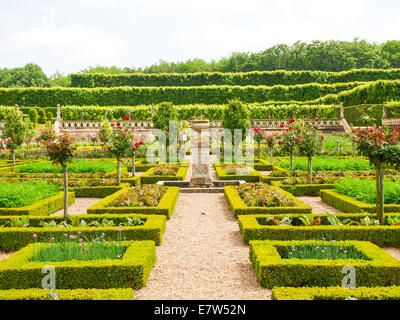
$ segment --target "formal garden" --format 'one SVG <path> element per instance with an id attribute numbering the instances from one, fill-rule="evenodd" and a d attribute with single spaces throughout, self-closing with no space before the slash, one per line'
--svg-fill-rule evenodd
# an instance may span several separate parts
<path id="1" fill-rule="evenodd" d="M 71 88 L 52 88 L 0 89 L 1 150 L 0 155 L 0 299 L 145 300 L 181 299 L 315 300 L 400 299 L 400 85 L 398 69 L 383 70 L 354 70 L 343 73 L 302 71 L 296 72 L 255 72 L 232 74 L 206 73 L 174 75 L 142 75 L 73 74 Z"/>

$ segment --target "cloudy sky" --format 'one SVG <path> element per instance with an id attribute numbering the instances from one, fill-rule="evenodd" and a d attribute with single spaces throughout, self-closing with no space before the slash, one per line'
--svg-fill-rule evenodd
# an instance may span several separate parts
<path id="1" fill-rule="evenodd" d="M 305 41 L 320 40 L 351 40 L 357 37 L 370 41 L 381 42 L 388 40 L 400 40 L 400 0 L 273 0 L 70 0 L 14 0 L 0 2 L 0 68 L 22 66 L 29 62 L 38 63 L 49 76 L 57 70 L 64 73 L 76 72 L 89 66 L 102 65 L 132 66 L 143 67 L 157 62 L 161 59 L 169 61 L 182 61 L 190 58 L 217 59 L 236 51 L 260 51 L 279 43 L 291 44 L 299 40 Z"/>

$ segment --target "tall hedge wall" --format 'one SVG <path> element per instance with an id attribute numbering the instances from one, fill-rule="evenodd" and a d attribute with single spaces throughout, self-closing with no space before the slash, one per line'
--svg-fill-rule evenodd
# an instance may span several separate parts
<path id="1" fill-rule="evenodd" d="M 345 106 L 355 106 L 363 104 L 374 104 L 378 103 L 380 104 L 386 101 L 395 100 L 400 100 L 400 80 L 391 81 L 385 80 L 380 80 L 373 82 L 364 84 L 342 92 L 335 94 L 326 95 L 325 97 L 320 98 L 314 101 L 323 104 L 333 104 L 343 102 Z"/>
<path id="2" fill-rule="evenodd" d="M 301 101 L 314 100 L 329 94 L 337 94 L 342 91 L 349 90 L 364 84 L 363 82 L 352 82 L 350 83 L 340 83 L 331 85 L 311 84 L 288 86 L 279 85 L 270 87 L 266 86 L 212 86 L 190 87 L 127 87 L 86 89 L 88 88 L 22 88 L 0 89 L 0 105 L 11 105 L 49 107 L 53 107 L 58 104 L 83 106 L 90 105 L 109 106 L 150 105 L 168 101 L 176 105 L 197 104 L 226 104 L 232 99 L 238 99 L 247 103 L 253 103 L 269 101 Z"/>
<path id="3" fill-rule="evenodd" d="M 272 71 L 237 73 L 227 73 L 211 72 L 179 74 L 174 73 L 154 74 L 145 74 L 141 73 L 127 74 L 119 74 L 115 75 L 96 73 L 92 74 L 88 73 L 74 74 L 71 75 L 71 87 L 85 87 L 89 88 L 102 87 L 136 86 L 140 87 L 153 86 L 193 86 L 216 85 L 237 85 L 241 86 L 252 85 L 256 86 L 261 85 L 271 86 L 278 85 L 290 85 L 314 83 L 329 84 L 345 82 L 362 81 L 391 80 L 400 79 L 400 69 L 381 70 L 371 69 L 357 69 L 341 72 L 307 71 Z"/>
<path id="4" fill-rule="evenodd" d="M 311 105 L 290 104 L 286 105 L 249 105 L 250 119 L 286 119 L 294 117 L 298 119 L 304 119 L 309 116 L 327 119 L 334 119 L 338 117 L 339 113 L 339 105 Z M 152 110 L 151 106 L 109 106 L 105 107 L 93 106 L 65 106 L 61 107 L 61 115 L 63 120 L 104 120 L 106 112 L 109 120 L 122 120 L 126 115 L 130 115 L 133 120 L 151 120 Z M 222 120 L 224 105 L 181 105 L 176 107 L 178 114 L 178 120 L 191 120 L 203 116 L 210 120 Z M 0 106 L 0 120 L 1 122 L 12 107 Z M 24 113 L 28 114 L 29 110 L 38 107 L 24 107 L 19 109 Z M 56 113 L 56 107 L 46 108 L 46 111 L 51 112 L 55 117 Z"/>

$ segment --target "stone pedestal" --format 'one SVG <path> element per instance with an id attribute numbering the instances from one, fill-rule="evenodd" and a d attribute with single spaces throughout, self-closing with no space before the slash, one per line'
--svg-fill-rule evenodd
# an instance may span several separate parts
<path id="1" fill-rule="evenodd" d="M 209 141 L 210 137 L 209 126 L 210 125 L 208 120 L 193 120 L 191 124 L 192 131 L 191 148 L 191 155 L 192 175 L 190 181 L 191 187 L 208 187 L 212 186 L 210 172 Z"/>

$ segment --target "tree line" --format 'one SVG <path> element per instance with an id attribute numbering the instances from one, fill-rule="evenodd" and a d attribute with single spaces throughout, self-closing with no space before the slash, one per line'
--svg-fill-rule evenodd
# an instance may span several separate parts
<path id="1" fill-rule="evenodd" d="M 182 73 L 205 72 L 239 72 L 285 70 L 313 70 L 338 72 L 357 68 L 381 69 L 400 68 L 400 41 L 390 40 L 381 44 L 368 42 L 364 40 L 356 39 L 352 41 L 314 41 L 310 43 L 298 41 L 292 45 L 278 44 L 263 51 L 254 53 L 248 52 L 234 52 L 230 56 L 208 62 L 202 59 L 191 59 L 180 62 L 169 62 L 162 60 L 155 64 L 143 68 L 110 66 L 91 66 L 79 72 L 88 73 L 104 73 L 108 74 L 131 73 Z M 68 87 L 71 83 L 70 76 L 57 72 L 49 77 L 45 75 L 41 68 L 37 64 L 28 63 L 25 67 L 10 69 L 0 69 L 0 87 L 52 87 L 57 86 Z"/>

